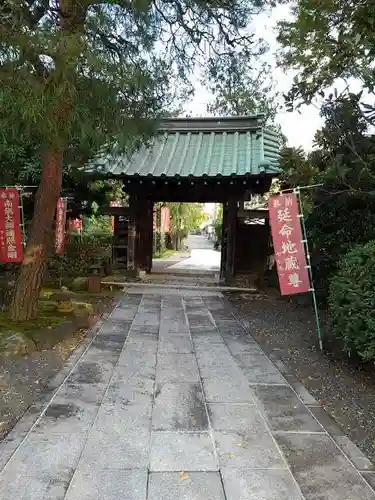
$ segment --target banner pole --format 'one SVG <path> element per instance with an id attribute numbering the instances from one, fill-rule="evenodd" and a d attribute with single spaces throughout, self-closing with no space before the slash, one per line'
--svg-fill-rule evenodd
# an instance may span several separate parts
<path id="1" fill-rule="evenodd" d="M 25 219 L 24 209 L 23 204 L 23 187 L 17 187 L 17 189 L 19 193 L 20 199 L 20 203 L 21 221 L 22 234 L 23 244 L 25 248 L 27 243 L 26 238 Z"/>
<path id="2" fill-rule="evenodd" d="M 311 288 L 313 303 L 314 310 L 316 322 L 316 327 L 320 350 L 323 351 L 323 345 L 321 332 L 320 319 L 318 309 L 314 284 L 313 279 L 310 254 L 308 242 L 307 237 L 307 233 L 304 216 L 302 203 L 300 193 L 300 188 L 298 187 L 293 190 L 297 195 L 299 205 L 302 228 L 304 241 L 303 242 L 305 246 L 307 259 L 309 277 L 310 279 Z"/>

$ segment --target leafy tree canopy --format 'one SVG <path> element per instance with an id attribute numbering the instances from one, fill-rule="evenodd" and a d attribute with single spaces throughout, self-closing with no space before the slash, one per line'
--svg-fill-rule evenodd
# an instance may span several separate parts
<path id="1" fill-rule="evenodd" d="M 206 215 L 203 210 L 203 203 L 167 203 L 166 206 L 170 209 L 171 219 L 171 231 L 177 234 L 182 238 L 187 236 L 189 232 L 199 227 L 206 219 Z"/>
<path id="2" fill-rule="evenodd" d="M 350 96 L 346 98 L 328 99 L 322 108 L 321 113 L 325 120 L 323 127 L 315 134 L 316 149 L 308 155 L 301 149 L 287 148 L 282 151 L 281 164 L 283 170 L 282 179 L 288 187 L 320 185 L 314 189 L 303 191 L 302 198 L 304 213 L 308 215 L 306 222 L 313 270 L 314 283 L 319 299 L 326 302 L 330 278 L 336 273 L 340 260 L 353 245 L 365 243 L 375 237 L 375 221 L 374 217 L 375 197 L 375 165 L 374 161 L 375 147 L 374 136 L 370 135 L 368 124 L 359 107 L 358 96 Z"/>
<path id="3" fill-rule="evenodd" d="M 254 67 L 254 58 L 249 58 L 245 51 L 234 54 L 228 54 L 216 60 L 211 60 L 204 74 L 203 82 L 214 97 L 214 101 L 207 106 L 207 111 L 211 114 L 220 116 L 242 116 L 259 113 L 264 113 L 266 123 L 272 123 L 278 110 L 277 95 L 274 88 L 274 83 L 272 79 L 270 66 L 266 63 Z M 263 54 L 266 49 L 264 45 L 259 47 L 259 55 Z"/>
<path id="4" fill-rule="evenodd" d="M 310 159 L 319 171 L 324 174 L 322 178 L 329 187 L 337 189 L 371 190 L 375 188 L 375 138 L 370 133 L 369 122 L 363 114 L 360 104 L 360 97 L 351 93 L 347 97 L 329 98 L 321 108 L 321 114 L 325 120 L 324 126 L 316 133 L 315 142 L 318 148 L 314 154 L 310 155 Z"/>
<path id="5" fill-rule="evenodd" d="M 281 181 L 285 182 L 290 187 L 305 186 L 313 183 L 313 180 L 316 172 L 314 167 L 306 154 L 302 148 L 286 147 L 280 151 L 280 167 L 282 171 L 281 177 Z"/>
<path id="6" fill-rule="evenodd" d="M 125 151 L 134 148 L 155 130 L 155 121 L 183 97 L 188 87 L 188 77 L 195 65 L 207 62 L 207 53 L 212 60 L 242 47 L 251 56 L 254 39 L 246 28 L 251 18 L 269 0 L 137 0 L 132 2 L 113 0 L 4 0 L 0 7 L 0 106 L 2 113 L 0 135 L 14 140 L 24 134 L 31 143 L 39 143 L 43 161 L 41 177 L 28 238 L 28 244 L 10 309 L 11 319 L 22 320 L 36 317 L 38 296 L 45 272 L 57 199 L 61 191 L 63 168 L 66 158 L 76 148 L 83 159 L 88 159 L 100 149 L 112 149 L 113 145 Z"/>
<path id="7" fill-rule="evenodd" d="M 284 148 L 281 153 L 282 180 L 290 186 L 304 185 L 323 183 L 329 191 L 346 190 L 362 190 L 367 191 L 375 189 L 375 137 L 370 134 L 369 124 L 361 109 L 358 96 L 351 94 L 347 97 L 327 99 L 321 109 L 321 115 L 324 119 L 324 126 L 315 134 L 315 149 L 307 155 L 301 148 Z"/>
<path id="8" fill-rule="evenodd" d="M 179 78 L 182 95 L 187 88 L 181 86 L 194 64 L 207 60 L 203 48 L 211 46 L 211 60 L 224 53 L 233 52 L 233 47 L 242 44 L 249 55 L 253 38 L 244 31 L 251 17 L 266 0 L 225 0 L 190 3 L 183 0 L 135 2 L 92 0 L 29 1 L 4 1 L 0 11 L 0 75 L 1 81 L 0 103 L 3 113 L 2 130 L 10 129 L 17 138 L 21 129 L 43 142 L 52 137 L 67 149 L 78 140 L 82 148 L 112 143 L 114 139 L 122 144 L 140 132 L 140 118 L 156 118 L 175 103 L 176 96 L 174 80 Z"/>
<path id="9" fill-rule="evenodd" d="M 278 26 L 279 30 L 278 39 L 282 46 L 281 64 L 286 68 L 291 68 L 297 71 L 293 86 L 287 97 L 290 106 L 304 102 L 309 102 L 319 93 L 323 96 L 324 90 L 334 83 L 337 78 L 341 78 L 345 80 L 352 78 L 358 79 L 366 90 L 373 94 L 375 82 L 375 68 L 374 64 L 375 44 L 375 10 L 372 2 L 359 2 L 355 0 L 320 0 L 318 4 L 315 0 L 298 0 L 296 5 L 292 10 L 295 17 L 290 21 L 281 21 Z M 370 110 L 373 115 L 372 105 Z"/>

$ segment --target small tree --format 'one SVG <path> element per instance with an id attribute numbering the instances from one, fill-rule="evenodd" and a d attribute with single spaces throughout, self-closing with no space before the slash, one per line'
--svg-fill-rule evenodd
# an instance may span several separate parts
<path id="1" fill-rule="evenodd" d="M 375 23 L 375 13 L 372 2 L 359 2 L 355 0 L 321 0 L 318 6 L 316 0 L 296 0 L 292 19 L 278 22 L 279 33 L 278 40 L 282 48 L 280 62 L 284 68 L 290 68 L 296 71 L 291 90 L 288 94 L 287 101 L 290 106 L 299 105 L 304 102 L 309 102 L 318 95 L 324 95 L 324 91 L 340 78 L 346 83 L 353 77 L 363 85 L 363 89 L 373 95 L 375 79 L 373 68 L 373 54 L 375 43 L 374 29 Z M 368 110 L 373 121 L 375 118 L 374 107 L 369 105 Z"/>
<path id="2" fill-rule="evenodd" d="M 168 203 L 167 206 L 169 207 L 171 216 L 171 237 L 173 246 L 175 250 L 179 250 L 181 247 L 182 240 L 193 230 L 199 227 L 204 222 L 206 215 L 203 210 L 203 205 L 199 203 Z"/>
<path id="3" fill-rule="evenodd" d="M 259 64 L 254 68 L 254 58 L 250 57 L 247 51 L 237 53 L 224 55 L 219 59 L 211 60 L 203 76 L 203 83 L 213 95 L 214 99 L 206 108 L 209 113 L 219 116 L 242 116 L 260 113 L 264 114 L 266 122 L 272 124 L 278 109 L 277 96 L 271 74 L 271 68 L 267 63 Z M 265 51 L 266 47 L 261 46 L 258 52 L 259 56 Z"/>
<path id="4" fill-rule="evenodd" d="M 36 317 L 38 312 L 38 298 L 46 268 L 46 259 L 51 248 L 53 223 L 57 201 L 61 191 L 64 160 L 71 148 L 78 145 L 79 150 L 94 154 L 99 150 L 104 154 L 116 145 L 118 152 L 128 151 L 138 146 L 140 140 L 146 140 L 155 128 L 155 121 L 172 103 L 171 88 L 177 89 L 180 97 L 184 95 L 188 73 L 197 62 L 203 62 L 208 49 L 219 56 L 224 52 L 231 52 L 236 45 L 251 46 L 252 38 L 242 30 L 247 26 L 251 16 L 264 2 L 257 0 L 212 1 L 154 0 L 147 2 L 129 2 L 106 0 L 4 0 L 0 7 L 0 104 L 2 111 L 1 132 L 9 131 L 14 139 L 22 133 L 37 140 L 40 146 L 42 160 L 41 179 L 35 201 L 34 212 L 28 236 L 28 243 L 10 310 L 12 320 L 24 320 Z"/>

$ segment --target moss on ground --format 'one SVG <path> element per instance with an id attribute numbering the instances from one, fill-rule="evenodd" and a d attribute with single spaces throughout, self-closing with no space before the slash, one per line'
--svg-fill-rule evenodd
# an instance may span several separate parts
<path id="1" fill-rule="evenodd" d="M 51 329 L 55 328 L 63 322 L 68 316 L 68 315 L 51 310 L 51 303 L 40 301 L 39 308 L 39 314 L 37 319 L 23 322 L 15 322 L 10 319 L 7 312 L 0 312 L 0 332 L 7 332 L 11 331 L 21 333 L 32 339 L 34 334 L 44 329 Z"/>
<path id="2" fill-rule="evenodd" d="M 22 322 L 15 322 L 11 320 L 7 312 L 0 312 L 0 338 L 10 332 L 19 333 L 36 343 L 40 342 L 41 336 L 49 335 L 49 331 L 55 329 L 64 321 L 72 317 L 72 312 L 57 311 L 57 302 L 50 299 L 53 294 L 61 293 L 61 290 L 52 288 L 43 288 L 40 295 L 38 319 Z M 117 291 L 109 291 L 99 294 L 91 294 L 87 292 L 72 292 L 68 291 L 67 294 L 71 297 L 74 308 L 74 314 L 92 314 L 96 307 L 95 305 L 103 301 L 106 303 L 115 296 Z"/>
<path id="3" fill-rule="evenodd" d="M 174 250 L 169 250 L 169 249 L 161 252 L 157 252 L 153 254 L 153 259 L 161 259 L 169 257 L 177 254 L 181 252 L 180 251 Z"/>

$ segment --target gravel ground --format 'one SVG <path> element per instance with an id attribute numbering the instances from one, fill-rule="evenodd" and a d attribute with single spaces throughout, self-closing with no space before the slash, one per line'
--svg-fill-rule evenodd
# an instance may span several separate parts
<path id="1" fill-rule="evenodd" d="M 297 305 L 273 294 L 254 295 L 233 293 L 227 295 L 239 318 L 247 324 L 251 333 L 266 353 L 275 359 L 280 359 L 295 375 L 322 406 L 336 421 L 346 433 L 371 460 L 375 462 L 375 370 L 361 367 L 344 359 L 339 359 L 328 352 L 322 353 L 317 349 L 315 319 L 312 307 Z"/>

